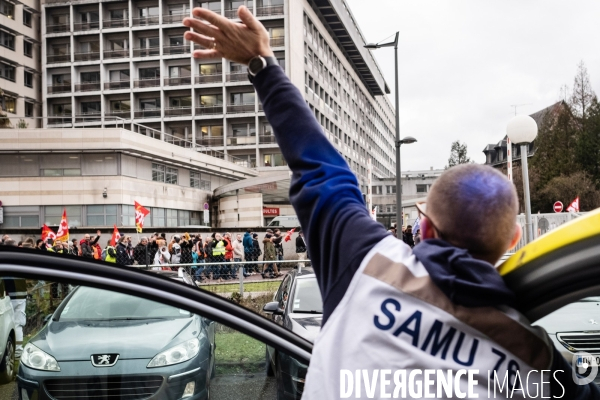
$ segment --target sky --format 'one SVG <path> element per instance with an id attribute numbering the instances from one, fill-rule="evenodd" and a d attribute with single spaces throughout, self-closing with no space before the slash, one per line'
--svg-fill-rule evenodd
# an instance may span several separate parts
<path id="1" fill-rule="evenodd" d="M 506 133 L 507 122 L 514 116 L 513 104 L 525 104 L 517 108 L 518 114 L 532 114 L 564 98 L 562 88 L 567 85 L 570 93 L 578 64 L 583 61 L 588 71 L 592 88 L 600 95 L 600 1 L 596 0 L 368 0 L 346 0 L 367 42 L 379 42 L 399 31 L 399 50 L 400 136 L 415 136 L 417 143 L 402 146 L 402 170 L 441 169 L 447 164 L 452 142 L 458 140 L 467 144 L 469 158 L 478 163 L 485 163 L 483 150 L 486 145 L 500 141 Z M 383 48 L 372 52 L 392 91 L 394 87 L 394 48 Z M 393 93 L 389 100 L 394 104 Z"/>

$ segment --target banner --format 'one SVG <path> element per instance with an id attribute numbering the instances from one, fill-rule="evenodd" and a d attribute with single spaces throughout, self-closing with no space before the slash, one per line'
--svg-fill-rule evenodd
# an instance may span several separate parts
<path id="1" fill-rule="evenodd" d="M 45 224 L 43 224 L 42 229 L 41 239 L 45 242 L 48 240 L 46 239 L 52 239 L 52 240 L 56 239 L 56 234 Z"/>
<path id="2" fill-rule="evenodd" d="M 572 202 L 566 210 L 569 212 L 579 212 L 579 202 L 580 200 L 578 196 L 576 199 L 572 201 Z"/>
<path id="3" fill-rule="evenodd" d="M 115 224 L 114 227 L 113 233 L 111 239 L 111 246 L 115 247 L 117 243 L 121 236 Z"/>
<path id="4" fill-rule="evenodd" d="M 150 212 L 149 210 L 145 208 L 140 204 L 136 201 L 134 201 L 135 209 L 135 217 L 136 231 L 141 234 L 143 227 L 145 215 L 146 217 Z"/>
<path id="5" fill-rule="evenodd" d="M 66 243 L 67 242 L 69 241 L 69 229 L 67 219 L 66 209 L 63 209 L 63 212 L 62 217 L 58 231 L 56 235 L 56 239 Z"/>

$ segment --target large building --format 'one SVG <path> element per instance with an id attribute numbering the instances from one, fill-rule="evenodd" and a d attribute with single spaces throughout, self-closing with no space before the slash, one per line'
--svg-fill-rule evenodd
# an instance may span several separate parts
<path id="1" fill-rule="evenodd" d="M 256 225 L 268 222 L 265 210 L 281 209 L 280 215 L 292 213 L 286 191 L 289 186 L 289 171 L 254 90 L 248 79 L 245 66 L 223 60 L 196 60 L 191 55 L 195 45 L 183 40 L 185 29 L 180 23 L 193 7 L 203 6 L 234 20 L 239 5 L 247 5 L 269 31 L 272 46 L 282 68 L 304 95 L 326 135 L 355 172 L 365 194 L 367 189 L 367 160 L 372 159 L 374 179 L 392 178 L 395 169 L 394 148 L 394 110 L 386 95 L 389 91 L 375 60 L 364 46 L 366 42 L 349 9 L 343 0 L 184 1 L 180 0 L 79 1 L 47 0 L 41 6 L 41 40 L 43 127 L 65 131 L 72 128 L 90 140 L 81 140 L 81 152 L 94 148 L 95 135 L 84 133 L 116 129 L 133 133 L 167 143 L 172 154 L 198 152 L 219 164 L 220 159 L 243 169 L 246 176 L 230 176 L 223 188 L 211 184 L 212 196 L 203 196 L 219 213 L 214 225 L 226 227 Z M 74 200 L 66 196 L 54 205 L 71 204 Z M 161 207 L 159 199 L 150 207 Z M 138 195 L 145 196 L 143 184 Z"/>
<path id="2" fill-rule="evenodd" d="M 0 128 L 14 127 L 33 128 L 40 125 L 42 89 L 40 50 L 40 31 L 39 2 L 35 0 L 24 0 L 20 1 L 0 0 Z"/>

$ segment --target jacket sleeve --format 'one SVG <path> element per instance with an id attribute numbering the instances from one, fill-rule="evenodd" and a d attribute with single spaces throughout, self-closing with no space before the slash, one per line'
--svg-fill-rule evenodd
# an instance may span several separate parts
<path id="1" fill-rule="evenodd" d="M 264 69 L 254 78 L 253 82 L 284 158 L 292 172 L 290 188 L 290 197 L 304 232 L 324 301 L 323 324 L 341 300 L 362 260 L 371 248 L 389 234 L 382 225 L 372 220 L 367 210 L 356 178 L 343 157 L 326 138 L 321 127 L 299 91 L 289 80 L 279 66 L 275 65 Z"/>

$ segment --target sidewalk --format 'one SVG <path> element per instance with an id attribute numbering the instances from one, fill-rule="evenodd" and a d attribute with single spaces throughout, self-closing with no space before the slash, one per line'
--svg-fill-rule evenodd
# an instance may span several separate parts
<path id="1" fill-rule="evenodd" d="M 263 279 L 260 274 L 257 274 L 242 278 L 244 284 L 248 283 L 265 282 L 283 281 L 283 279 L 290 270 L 291 269 L 286 269 L 282 271 L 282 275 L 281 277 L 270 279 L 271 278 Z M 210 285 L 210 286 L 214 285 L 235 284 L 239 284 L 240 280 L 239 274 L 236 279 L 226 280 L 219 281 L 219 280 L 206 279 L 198 285 L 200 287 Z"/>

